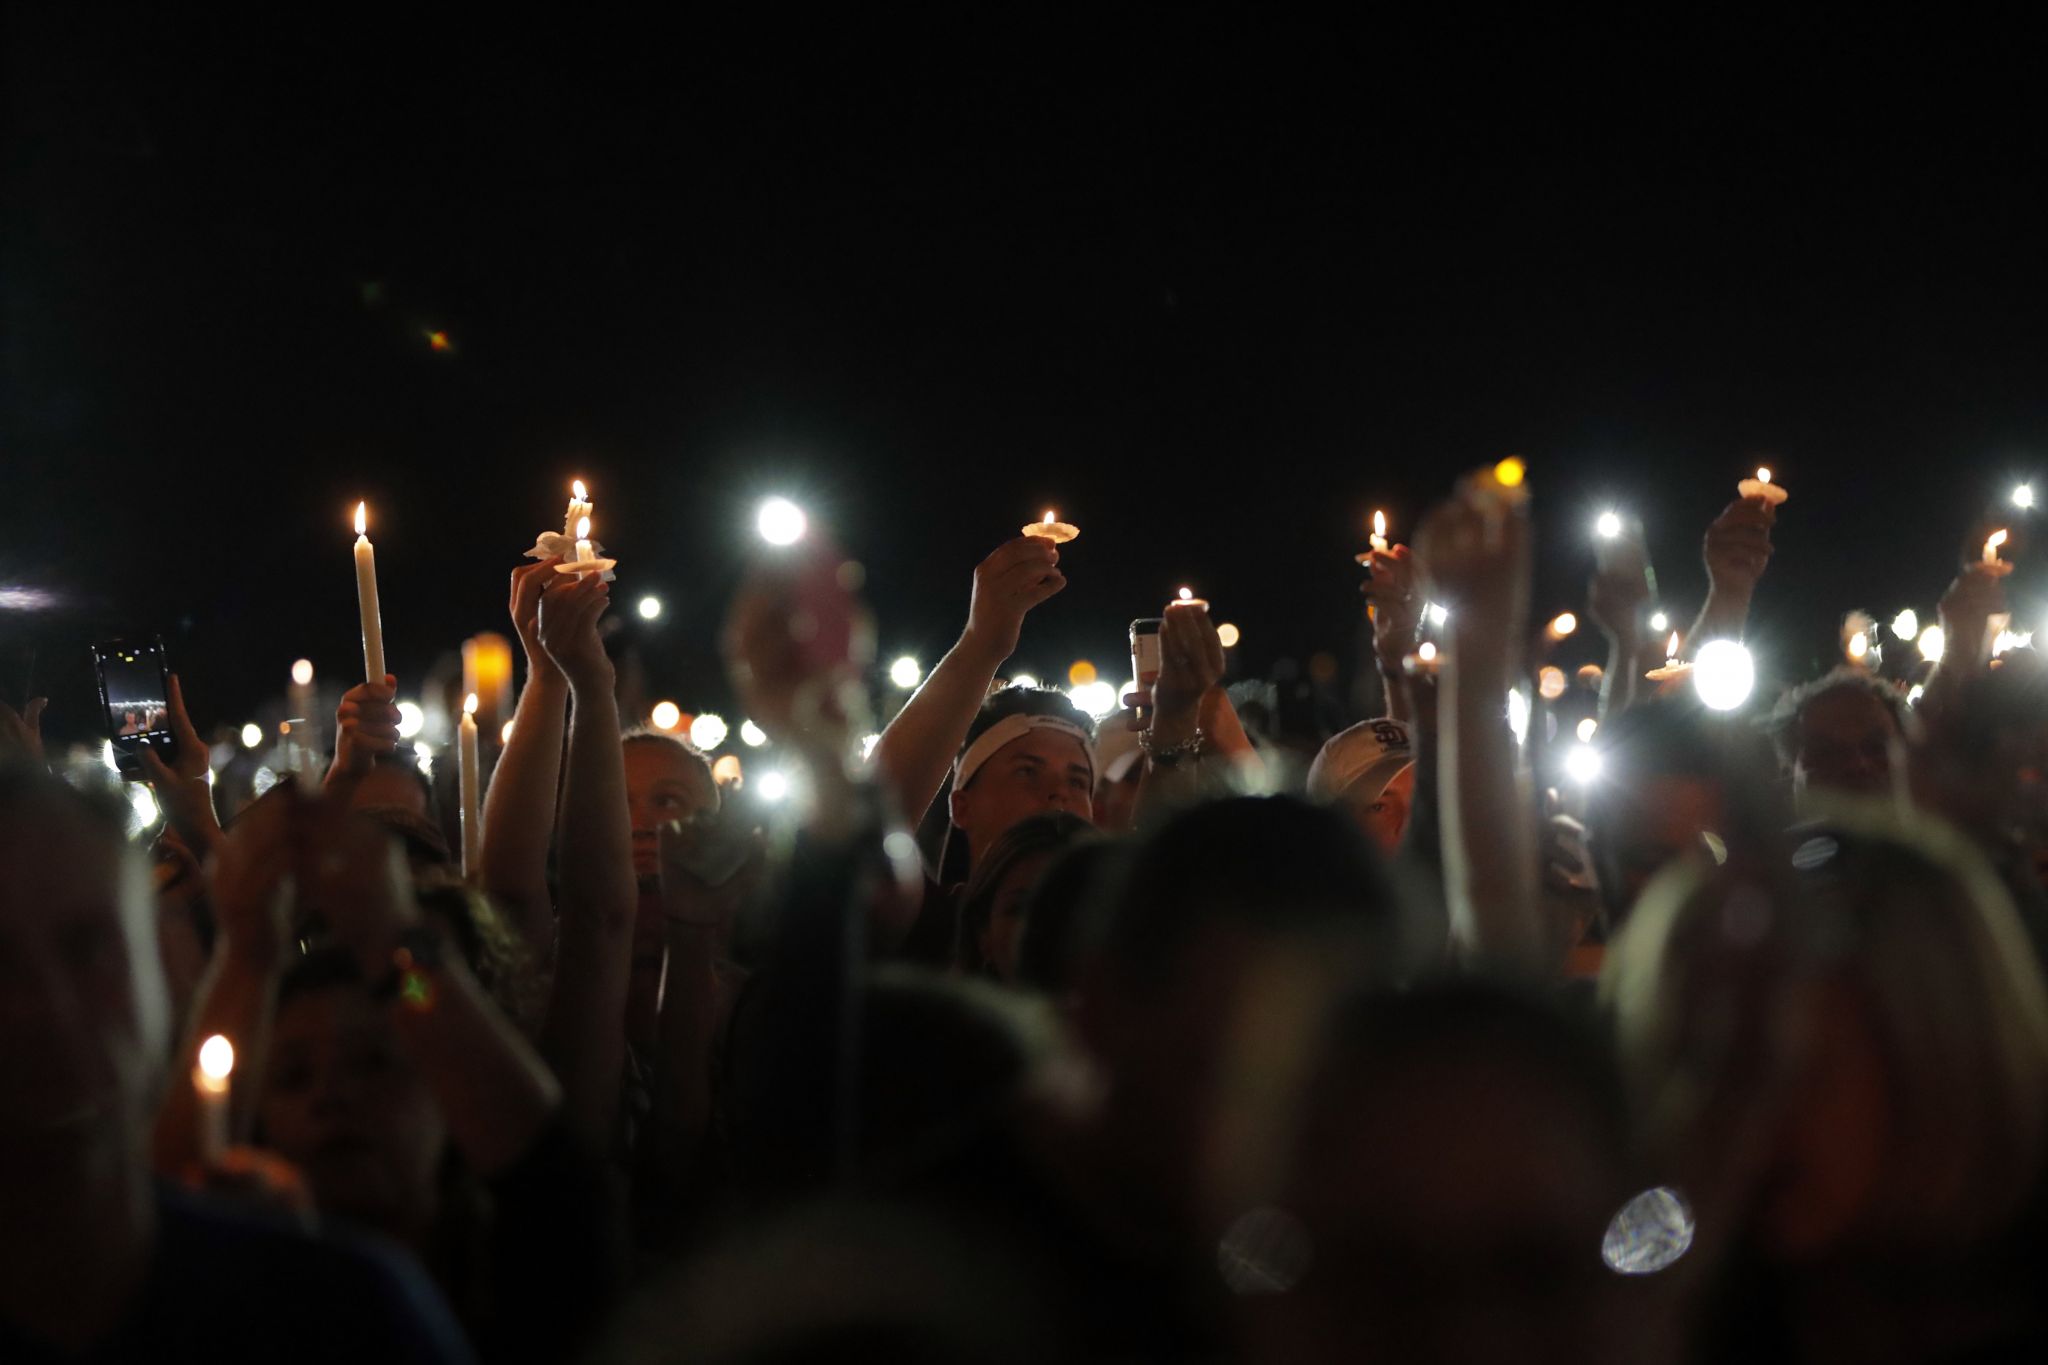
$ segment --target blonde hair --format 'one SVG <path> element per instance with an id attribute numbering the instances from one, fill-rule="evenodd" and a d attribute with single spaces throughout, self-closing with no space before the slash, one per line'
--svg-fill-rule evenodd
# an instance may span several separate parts
<path id="1" fill-rule="evenodd" d="M 1651 1129 L 1681 1144 L 1707 1133 L 1775 1126 L 1774 1104 L 1806 1074 L 1799 1017 L 1827 988 L 1843 986 L 1862 1006 L 1885 1060 L 1893 1126 L 1876 1198 L 1858 1225 L 1919 1244 L 1967 1243 L 1996 1231 L 2020 1211 L 2040 1177 L 2048 1134 L 2048 989 L 2012 901 L 1980 853 L 1949 827 L 1920 812 L 1905 820 L 1878 805 L 1843 807 L 1792 852 L 1791 863 L 1821 883 L 1800 884 L 1790 874 L 1681 864 L 1656 879 L 1610 954 L 1600 989 L 1615 1018 L 1622 1058 Z"/>

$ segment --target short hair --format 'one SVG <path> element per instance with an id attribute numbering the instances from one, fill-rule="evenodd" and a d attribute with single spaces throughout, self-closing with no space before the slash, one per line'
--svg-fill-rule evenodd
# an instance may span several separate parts
<path id="1" fill-rule="evenodd" d="M 1905 693 L 1896 685 L 1870 672 L 1843 665 L 1819 678 L 1787 690 L 1779 699 L 1764 724 L 1782 765 L 1789 767 L 1796 757 L 1802 742 L 1800 726 L 1805 708 L 1822 697 L 1845 692 L 1865 695 L 1883 707 L 1891 716 L 1897 730 L 1903 736 L 1908 734 L 1912 719 Z"/>
<path id="2" fill-rule="evenodd" d="M 1399 965 L 1407 927 L 1400 897 L 1379 856 L 1354 823 L 1337 812 L 1286 795 L 1221 799 L 1186 810 L 1143 841 L 1092 925 L 1094 950 L 1123 982 L 1144 986 L 1161 984 L 1174 973 L 1185 950 L 1202 930 L 1223 926 L 1276 937 L 1330 932 L 1359 935 L 1386 949 L 1388 966 Z"/>
<path id="3" fill-rule="evenodd" d="M 1088 821 L 1063 811 L 1051 811 L 1022 820 L 1004 833 L 977 864 L 961 895 L 954 955 L 955 965 L 970 972 L 984 968 L 980 953 L 979 940 L 991 917 L 996 896 L 1014 868 L 1026 860 L 1062 850 L 1096 832 Z"/>
<path id="4" fill-rule="evenodd" d="M 1065 693 L 1050 688 L 1008 687 L 991 694 L 985 699 L 967 731 L 959 752 L 963 754 L 987 731 L 1002 720 L 1014 715 L 1043 716 L 1052 717 L 1076 726 L 1093 739 L 1095 728 L 1092 719 L 1077 707 Z"/>
<path id="5" fill-rule="evenodd" d="M 1606 962 L 1600 988 L 1614 1016 L 1622 1056 L 1649 1120 L 1668 1137 L 1700 1131 L 1700 1106 L 1757 1106 L 1777 1089 L 1756 1085 L 1757 1068 L 1780 1062 L 1773 1022 L 1799 994 L 1844 983 L 1867 1011 L 1888 1072 L 1895 1122 L 1877 1197 L 1879 1226 L 1923 1244 L 1985 1237 L 2013 1219 L 2038 1185 L 2048 1128 L 2048 992 L 2013 902 L 1980 852 L 1933 816 L 1865 803 L 1841 808 L 1823 827 L 1811 827 L 1780 873 L 1708 869 L 1694 862 L 1667 871 L 1651 887 Z"/>

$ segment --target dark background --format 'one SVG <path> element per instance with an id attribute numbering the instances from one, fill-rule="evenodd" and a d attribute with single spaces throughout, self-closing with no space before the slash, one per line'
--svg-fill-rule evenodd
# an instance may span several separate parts
<path id="1" fill-rule="evenodd" d="M 1275 27 L 1248 10 L 1122 21 L 1017 14 L 894 32 L 789 10 L 747 35 L 688 21 L 438 31 L 352 9 L 274 29 L 168 13 L 31 15 L 9 11 L 0 592 L 8 636 L 39 639 L 53 730 L 84 734 L 96 721 L 84 645 L 97 635 L 162 630 L 202 723 L 243 720 L 306 654 L 333 680 L 359 669 L 347 513 L 370 500 L 390 654 L 403 686 L 470 631 L 503 627 L 504 576 L 583 474 L 621 567 L 620 605 L 653 589 L 671 608 L 650 639 L 655 689 L 694 710 L 722 700 L 710 645 L 765 493 L 794 496 L 867 562 L 885 650 L 932 661 L 960 627 L 973 563 L 1049 504 L 1085 529 L 1064 559 L 1072 587 L 1030 620 L 1019 662 L 1048 677 L 1085 655 L 1121 677 L 1125 623 L 1189 581 L 1243 628 L 1248 670 L 1326 647 L 1349 661 L 1365 516 L 1383 504 L 1401 537 L 1460 471 L 1517 450 L 1531 459 L 1543 536 L 1537 610 L 1579 606 L 1593 513 L 1617 502 L 1647 522 L 1668 602 L 1688 617 L 1703 589 L 1698 536 L 1760 458 L 1791 488 L 1755 638 L 1781 677 L 1822 666 L 1841 610 L 1931 609 L 1966 538 L 2048 439 L 2048 230 L 2038 200 L 2043 121 L 2023 42 L 1986 32 L 1965 52 L 1922 34 L 1824 28 L 1396 32 Z"/>

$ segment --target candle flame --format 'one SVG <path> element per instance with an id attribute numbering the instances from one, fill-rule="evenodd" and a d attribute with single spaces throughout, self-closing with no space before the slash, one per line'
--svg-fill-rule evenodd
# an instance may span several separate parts
<path id="1" fill-rule="evenodd" d="M 590 519 L 586 516 L 579 519 L 577 525 L 577 539 L 582 540 L 588 540 L 590 531 Z"/>
<path id="2" fill-rule="evenodd" d="M 1681 637 L 1679 632 L 1674 631 L 1670 637 L 1667 649 L 1667 657 L 1673 659 L 1677 657 L 1680 651 Z"/>
<path id="3" fill-rule="evenodd" d="M 1760 467 L 1757 471 L 1757 479 L 1759 483 L 1768 484 L 1772 481 L 1772 475 L 1771 470 L 1767 467 Z"/>
<path id="4" fill-rule="evenodd" d="M 1372 517 L 1373 534 L 1382 537 L 1386 536 L 1387 522 L 1384 512 L 1376 510 Z"/>
<path id="5" fill-rule="evenodd" d="M 1045 514 L 1042 524 L 1051 525 L 1055 524 L 1056 520 L 1055 512 L 1049 509 Z"/>
<path id="6" fill-rule="evenodd" d="M 1999 547 L 2005 544 L 2008 539 L 2008 532 L 2005 528 L 1994 532 L 1987 540 L 1985 546 L 1987 554 L 1994 552 Z"/>
<path id="7" fill-rule="evenodd" d="M 572 491 L 575 501 L 588 501 L 587 489 L 584 482 L 580 478 L 572 481 Z"/>
<path id="8" fill-rule="evenodd" d="M 1494 469 L 1494 476 L 1498 483 L 1504 487 L 1513 488 L 1521 485 L 1526 475 L 1526 465 L 1520 458 L 1511 456 L 1499 461 Z"/>
<path id="9" fill-rule="evenodd" d="M 222 1082 L 228 1078 L 234 1066 L 234 1048 L 224 1035 L 215 1034 L 207 1038 L 200 1047 L 198 1055 L 198 1066 L 201 1073 L 211 1081 Z"/>
<path id="10" fill-rule="evenodd" d="M 1184 586 L 1178 590 L 1177 596 L 1180 601 L 1192 601 L 1193 595 L 1191 588 Z"/>
<path id="11" fill-rule="evenodd" d="M 464 714 L 473 716 L 477 713 L 479 706 L 479 697 L 477 693 L 471 692 L 466 695 L 463 705 Z"/>
<path id="12" fill-rule="evenodd" d="M 366 503 L 359 501 L 354 516 L 354 527 L 358 535 L 366 535 Z"/>

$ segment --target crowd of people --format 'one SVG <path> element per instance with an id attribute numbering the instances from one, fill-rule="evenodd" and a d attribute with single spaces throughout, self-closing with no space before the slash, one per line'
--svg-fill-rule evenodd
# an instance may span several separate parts
<path id="1" fill-rule="evenodd" d="M 793 819 L 767 825 L 687 742 L 622 717 L 604 575 L 558 574 L 552 558 L 512 570 L 508 613 L 526 664 L 466 874 L 400 732 L 397 677 L 353 686 L 339 702 L 328 770 L 286 776 L 222 821 L 204 742 L 174 676 L 165 723 L 177 746 L 141 755 L 164 819 L 138 840 L 107 793 L 51 773 L 31 709 L 0 717 L 0 1360 L 716 1361 L 2048 1361 L 2048 989 L 2048 674 L 2030 648 L 1994 651 L 2002 565 L 1967 562 L 1940 604 L 1947 649 L 1912 694 L 1860 660 L 1742 709 L 1703 706 L 1683 667 L 1715 641 L 1739 640 L 1772 551 L 1775 503 L 1743 497 L 1706 531 L 1709 597 L 1675 646 L 1656 630 L 1641 560 L 1604 559 L 1582 610 L 1609 641 L 1593 717 L 1600 781 L 1554 783 L 1555 698 L 1535 681 L 1527 502 L 1484 474 L 1463 480 L 1405 544 L 1371 552 L 1365 586 L 1384 707 L 1303 755 L 1276 741 L 1263 698 L 1228 686 L 1225 643 L 1199 600 L 1163 609 L 1157 673 L 1099 725 L 1061 691 L 1006 682 L 1026 619 L 1066 586 L 1057 542 L 1024 535 L 978 565 L 961 637 L 865 752 L 869 617 L 823 535 L 761 560 L 733 602 L 719 649 L 745 713 L 799 772 Z"/>

